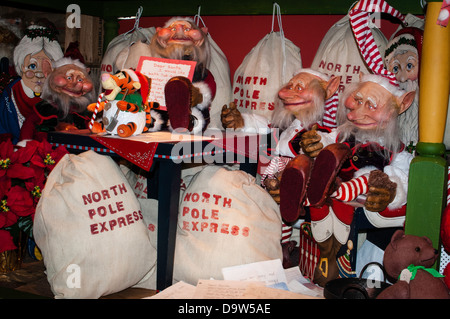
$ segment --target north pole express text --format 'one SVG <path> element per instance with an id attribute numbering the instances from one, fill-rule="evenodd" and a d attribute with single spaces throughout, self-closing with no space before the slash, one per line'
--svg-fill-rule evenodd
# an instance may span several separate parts
<path id="1" fill-rule="evenodd" d="M 182 215 L 181 217 L 182 229 L 186 231 L 205 232 L 228 235 L 249 237 L 250 228 L 244 225 L 236 225 L 221 221 L 222 214 L 227 214 L 223 211 L 232 207 L 232 199 L 216 194 L 211 194 L 207 192 L 198 193 L 194 192 L 186 192 L 183 198 Z M 208 208 L 199 208 L 186 206 L 187 202 L 194 203 L 202 203 L 207 205 L 200 205 Z"/>
<path id="2" fill-rule="evenodd" d="M 90 231 L 92 235 L 98 234 L 115 230 L 116 229 L 128 226 L 144 218 L 140 210 L 136 210 L 132 212 L 127 212 L 127 208 L 122 200 L 118 200 L 114 201 L 115 198 L 124 194 L 128 191 L 124 183 L 117 185 L 98 191 L 91 192 L 82 196 L 83 203 L 93 208 L 87 208 L 87 213 L 90 219 L 97 221 L 90 224 Z"/>

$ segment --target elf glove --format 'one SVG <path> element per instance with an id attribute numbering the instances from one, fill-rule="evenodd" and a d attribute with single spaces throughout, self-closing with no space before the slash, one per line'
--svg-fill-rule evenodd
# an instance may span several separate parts
<path id="1" fill-rule="evenodd" d="M 323 144 L 319 141 L 321 140 L 321 136 L 317 133 L 317 125 L 313 125 L 312 129 L 302 134 L 300 144 L 301 147 L 303 152 L 307 155 L 313 158 L 316 157 L 323 147 Z"/>
<path id="2" fill-rule="evenodd" d="M 222 111 L 221 114 L 221 119 L 222 125 L 225 129 L 230 128 L 236 129 L 244 127 L 244 120 L 240 112 L 236 107 L 235 103 L 231 101 L 229 109 L 227 105 L 223 105 Z"/>
<path id="3" fill-rule="evenodd" d="M 390 180 L 387 174 L 379 170 L 375 170 L 370 172 L 368 183 L 369 188 L 366 200 L 364 205 L 367 210 L 376 212 L 380 212 L 384 210 L 391 203 L 395 197 L 396 193 L 397 184 L 391 181 Z"/>

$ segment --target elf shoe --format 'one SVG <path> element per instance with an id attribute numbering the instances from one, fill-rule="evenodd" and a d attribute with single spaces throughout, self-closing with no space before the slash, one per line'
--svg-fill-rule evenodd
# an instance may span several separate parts
<path id="1" fill-rule="evenodd" d="M 309 157 L 303 154 L 297 156 L 288 163 L 282 174 L 282 177 L 280 183 L 280 213 L 284 220 L 289 223 L 297 220 L 301 216 L 305 215 L 304 207 L 303 206 L 306 194 L 306 190 L 308 185 L 313 164 L 313 160 Z"/>
<path id="2" fill-rule="evenodd" d="M 194 99 L 197 99 L 197 94 L 194 93 L 194 88 L 190 80 L 180 76 L 171 78 L 166 84 L 164 89 L 165 95 L 166 106 L 169 117 L 171 127 L 175 130 L 192 130 L 194 122 L 191 112 L 191 107 Z"/>
<path id="3" fill-rule="evenodd" d="M 314 162 L 314 166 L 311 173 L 310 183 L 307 192 L 307 196 L 310 206 L 320 207 L 324 205 L 333 189 L 331 189 L 335 184 L 336 178 L 339 171 L 344 162 L 348 159 L 351 154 L 351 150 L 346 144 L 340 143 L 335 143 L 329 145 L 320 151 Z"/>
<path id="4" fill-rule="evenodd" d="M 322 242 L 317 242 L 320 254 L 319 260 L 314 271 L 313 282 L 319 286 L 324 287 L 327 282 L 331 280 L 335 279 L 339 277 L 339 269 L 337 263 L 337 254 L 340 249 L 342 245 L 333 235 Z"/>

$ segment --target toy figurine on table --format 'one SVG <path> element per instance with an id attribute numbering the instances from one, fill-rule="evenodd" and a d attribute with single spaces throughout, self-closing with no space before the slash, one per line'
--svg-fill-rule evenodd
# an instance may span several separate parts
<path id="1" fill-rule="evenodd" d="M 154 125 L 149 131 L 158 131 L 166 129 L 188 131 L 195 133 L 200 133 L 206 129 L 210 121 L 209 117 L 211 104 L 216 94 L 216 83 L 212 74 L 207 68 L 211 56 L 209 40 L 206 36 L 208 31 L 206 27 L 201 28 L 195 24 L 193 19 L 188 17 L 173 17 L 162 27 L 157 27 L 149 45 L 142 51 L 142 45 L 133 45 L 123 54 L 119 53 L 115 65 L 120 71 L 123 67 L 136 69 L 138 65 L 131 65 L 126 61 L 126 57 L 139 55 L 139 51 L 152 57 L 180 60 L 188 60 L 197 62 L 192 81 L 184 77 L 173 77 L 165 86 L 166 111 L 155 109 L 151 111 Z"/>
<path id="2" fill-rule="evenodd" d="M 33 25 L 26 29 L 24 36 L 14 50 L 14 63 L 16 72 L 20 77 L 5 88 L 0 99 L 0 133 L 8 133 L 13 135 L 13 143 L 19 142 L 20 130 L 25 119 L 33 112 L 33 108 L 35 104 L 41 101 L 42 90 L 45 78 L 42 67 L 45 61 L 54 61 L 63 57 L 63 53 L 54 33 L 49 29 Z"/>
<path id="3" fill-rule="evenodd" d="M 96 97 L 93 88 L 93 82 L 89 74 L 89 69 L 82 63 L 69 57 L 64 57 L 52 63 L 49 61 L 43 61 L 42 69 L 45 79 L 42 91 L 41 100 L 33 106 L 33 111 L 25 120 L 22 127 L 20 137 L 21 140 L 38 139 L 39 132 L 75 130 L 88 128 L 87 124 L 89 120 L 87 109 L 87 105 L 95 101 Z"/>
<path id="4" fill-rule="evenodd" d="M 124 137 L 141 134 L 143 132 L 147 132 L 152 125 L 152 119 L 150 115 L 150 111 L 153 107 L 157 108 L 159 105 L 148 101 L 151 88 L 151 79 L 139 72 L 129 69 L 124 69 L 113 75 L 106 73 L 101 75 L 101 80 L 104 91 L 99 97 L 99 101 L 88 105 L 87 109 L 93 113 L 89 126 L 90 130 L 94 133 L 107 133 Z M 94 121 L 98 112 L 103 112 L 102 121 Z"/>

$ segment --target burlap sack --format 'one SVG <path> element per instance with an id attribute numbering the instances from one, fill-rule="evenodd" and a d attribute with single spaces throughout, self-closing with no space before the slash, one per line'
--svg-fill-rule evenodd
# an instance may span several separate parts
<path id="1" fill-rule="evenodd" d="M 366 74 L 372 73 L 368 68 L 362 56 L 358 47 L 353 33 L 348 15 L 346 15 L 332 26 L 325 35 L 317 51 L 311 66 L 312 69 L 319 71 L 330 76 L 341 76 L 341 84 L 338 90 L 339 97 L 349 84 L 354 83 L 359 81 L 359 72 Z M 375 41 L 381 54 L 384 54 L 386 44 L 387 40 L 382 32 L 374 24 L 372 31 Z"/>
<path id="2" fill-rule="evenodd" d="M 278 96 L 278 92 L 282 86 L 286 84 L 292 77 L 297 72 L 302 68 L 302 63 L 300 49 L 291 41 L 284 36 L 281 20 L 281 15 L 278 11 L 277 16 L 279 29 L 278 33 L 274 31 L 274 19 L 272 22 L 272 30 L 259 41 L 245 57 L 241 64 L 235 72 L 233 80 L 232 98 L 237 107 L 240 112 L 260 115 L 270 121 L 276 108 L 280 103 Z M 275 18 L 275 13 L 276 3 L 274 3 L 274 10 L 273 19 Z"/>
<path id="3" fill-rule="evenodd" d="M 232 170 L 219 166 L 207 166 L 194 177 L 181 196 L 178 221 L 174 270 L 174 282 L 181 281 L 194 284 L 200 279 L 223 279 L 221 269 L 224 267 L 282 258 L 281 243 L 281 219 L 278 206 L 267 192 L 255 183 L 254 177 L 242 171 Z"/>
<path id="4" fill-rule="evenodd" d="M 48 177 L 43 193 L 36 210 L 33 232 L 36 242 L 42 253 L 48 280 L 56 298 L 97 298 L 134 286 L 154 288 L 155 284 L 151 279 L 156 270 L 156 247 L 151 241 L 145 225 L 139 203 L 132 189 L 119 167 L 110 157 L 88 151 L 77 155 L 69 154 L 63 157 Z"/>

